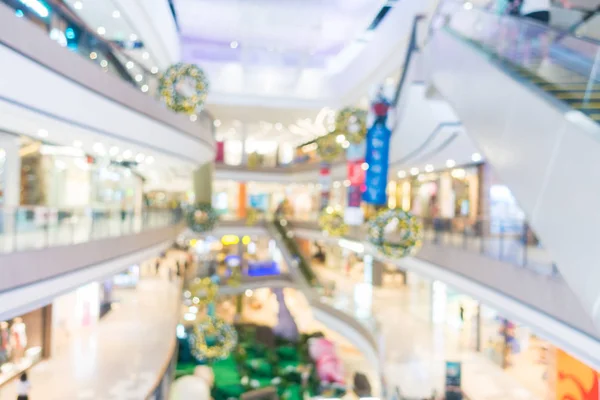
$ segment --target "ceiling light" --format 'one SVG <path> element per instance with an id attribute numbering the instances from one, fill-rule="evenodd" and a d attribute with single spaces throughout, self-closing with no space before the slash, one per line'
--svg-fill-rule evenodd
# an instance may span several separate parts
<path id="1" fill-rule="evenodd" d="M 109 150 L 109 154 L 112 156 L 116 156 L 119 152 L 119 148 L 116 146 L 112 146 Z"/>
<path id="2" fill-rule="evenodd" d="M 154 157 L 150 156 L 148 156 L 147 158 L 146 156 L 145 162 L 148 164 L 152 164 L 154 161 Z"/>
<path id="3" fill-rule="evenodd" d="M 72 145 L 74 146 L 72 147 L 81 148 L 82 146 L 82 142 L 78 140 L 74 140 L 76 141 L 73 141 Z"/>
<path id="4" fill-rule="evenodd" d="M 193 114 L 191 115 L 189 116 L 191 117 L 189 117 L 192 122 L 195 122 L 197 119 L 197 115 Z"/>
<path id="5" fill-rule="evenodd" d="M 95 52 L 91 52 L 89 56 L 90 58 L 90 59 L 94 60 L 97 59 L 97 53 Z"/>
<path id="6" fill-rule="evenodd" d="M 433 165 L 429 164 L 425 166 L 425 170 L 426 172 L 430 172 L 434 171 L 434 169 Z"/>
<path id="7" fill-rule="evenodd" d="M 97 33 L 100 35 L 104 35 L 106 33 L 106 29 L 103 27 L 101 26 L 97 28 Z"/>
<path id="8" fill-rule="evenodd" d="M 237 41 L 233 41 L 231 42 L 230 43 L 230 48 L 234 49 L 238 48 L 239 44 Z"/>
<path id="9" fill-rule="evenodd" d="M 453 168 L 456 164 L 456 162 L 454 160 L 450 159 L 446 161 L 446 166 L 449 168 Z"/>
<path id="10" fill-rule="evenodd" d="M 142 58 L 146 60 L 149 59 L 149 55 L 150 56 L 148 52 L 144 52 L 142 55 Z"/>
<path id="11" fill-rule="evenodd" d="M 132 61 L 128 61 L 126 64 L 127 69 L 132 69 L 135 65 Z"/>
<path id="12" fill-rule="evenodd" d="M 361 164 L 362 171 L 363 170 L 365 171 L 368 170 L 369 166 L 369 164 L 365 162 Z"/>
<path id="13" fill-rule="evenodd" d="M 141 82 L 143 79 L 143 75 L 139 74 L 138 73 L 135 77 L 135 79 L 137 82 Z"/>
<path id="14" fill-rule="evenodd" d="M 112 17 L 116 19 L 119 18 L 120 18 L 121 15 L 119 10 L 114 10 L 112 13 Z"/>
<path id="15" fill-rule="evenodd" d="M 482 158 L 481 154 L 477 153 L 473 153 L 471 157 L 471 160 L 474 162 L 479 162 L 483 159 Z"/>
<path id="16" fill-rule="evenodd" d="M 345 135 L 341 134 L 338 134 L 336 138 L 336 142 L 340 144 L 344 142 L 346 138 L 345 139 Z"/>
<path id="17" fill-rule="evenodd" d="M 221 121 L 219 119 L 215 119 L 213 123 L 214 126 L 216 127 L 220 127 L 221 125 Z"/>
<path id="18" fill-rule="evenodd" d="M 78 10 L 81 10 L 83 7 L 83 5 L 81 1 L 76 1 L 73 5 L 74 8 Z"/>
<path id="19" fill-rule="evenodd" d="M 136 162 L 140 163 L 144 161 L 145 157 L 146 156 L 142 153 L 138 153 L 135 159 Z"/>
<path id="20" fill-rule="evenodd" d="M 45 129 L 39 129 L 37 133 L 38 133 L 38 136 L 44 138 L 48 136 L 48 131 Z"/>
<path id="21" fill-rule="evenodd" d="M 351 183 L 350 180 L 344 180 L 343 184 L 345 187 L 349 187 Z"/>
<path id="22" fill-rule="evenodd" d="M 344 141 L 346 142 L 342 143 L 342 147 L 345 149 L 346 149 L 350 146 L 350 142 L 348 141 Z"/>
<path id="23" fill-rule="evenodd" d="M 101 60 L 100 65 L 105 68 L 109 65 L 108 64 L 107 60 Z"/>
<path id="24" fill-rule="evenodd" d="M 419 173 L 419 169 L 415 167 L 414 167 L 410 169 L 410 174 L 414 176 L 418 175 Z"/>
<path id="25" fill-rule="evenodd" d="M 141 86 L 141 91 L 143 92 L 147 92 L 149 90 L 149 86 L 145 84 Z"/>
<path id="26" fill-rule="evenodd" d="M 159 69 L 158 67 L 154 66 L 151 69 L 151 73 L 154 74 L 158 73 Z"/>
<path id="27" fill-rule="evenodd" d="M 406 176 L 406 172 L 404 171 L 398 171 L 397 175 L 399 179 L 400 178 L 405 178 Z"/>
<path id="28" fill-rule="evenodd" d="M 93 150 L 98 154 L 102 155 L 105 154 L 105 149 L 103 144 L 98 142 L 96 142 L 93 146 Z"/>
<path id="29" fill-rule="evenodd" d="M 137 41 L 138 38 L 137 35 L 132 33 L 129 37 L 130 41 L 134 42 Z"/>
<path id="30" fill-rule="evenodd" d="M 469 10 L 473 9 L 473 4 L 470 2 L 466 2 L 463 5 L 463 7 L 465 10 Z"/>
<path id="31" fill-rule="evenodd" d="M 131 150 L 125 150 L 122 155 L 124 159 L 130 159 L 132 156 L 133 155 Z"/>

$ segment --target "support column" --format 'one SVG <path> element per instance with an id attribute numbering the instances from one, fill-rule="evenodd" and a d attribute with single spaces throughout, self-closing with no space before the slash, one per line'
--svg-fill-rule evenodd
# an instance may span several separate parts
<path id="1" fill-rule="evenodd" d="M 241 128 L 242 132 L 241 133 L 241 152 L 242 150 L 241 159 L 241 165 L 246 166 L 248 163 L 248 156 L 246 150 L 246 142 L 248 135 L 247 129 L 247 125 L 248 124 L 244 123 Z"/>
<path id="2" fill-rule="evenodd" d="M 364 275 L 364 282 L 372 285 L 377 287 L 381 287 L 383 283 L 383 275 L 385 267 L 383 263 L 379 261 L 374 259 L 371 254 L 367 254 L 363 257 Z"/>
<path id="3" fill-rule="evenodd" d="M 0 232 L 8 233 L 14 231 L 15 226 L 16 208 L 21 204 L 21 160 L 19 152 L 20 145 L 17 137 L 0 133 L 0 206 L 4 211 L 0 213 Z"/>
<path id="4" fill-rule="evenodd" d="M 196 170 L 193 175 L 193 184 L 195 196 L 195 203 L 203 203 L 212 204 L 212 188 L 213 182 L 214 162 L 208 162 L 203 165 Z"/>
<path id="5" fill-rule="evenodd" d="M 248 201 L 247 194 L 247 183 L 241 181 L 238 185 L 238 197 L 237 212 L 238 218 L 242 219 L 246 218 L 247 214 L 247 205 Z"/>

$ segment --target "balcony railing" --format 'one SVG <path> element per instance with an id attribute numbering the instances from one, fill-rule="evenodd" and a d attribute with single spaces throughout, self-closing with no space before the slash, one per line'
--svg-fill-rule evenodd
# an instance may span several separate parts
<path id="1" fill-rule="evenodd" d="M 130 210 L 112 210 L 88 208 L 70 209 L 64 209 L 44 207 L 19 207 L 17 208 L 0 208 L 0 253 L 7 253 L 58 246 L 63 246 L 111 237 L 135 234 L 147 230 L 167 226 L 178 223 L 183 215 L 179 210 L 159 209 L 150 209 L 136 213 Z"/>

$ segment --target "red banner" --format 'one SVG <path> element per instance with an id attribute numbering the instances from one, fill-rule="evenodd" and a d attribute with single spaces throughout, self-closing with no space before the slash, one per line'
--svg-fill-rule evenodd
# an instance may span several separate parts
<path id="1" fill-rule="evenodd" d="M 225 143 L 222 141 L 217 141 L 216 144 L 216 151 L 215 162 L 218 163 L 223 163 L 224 161 L 224 152 Z"/>
<path id="2" fill-rule="evenodd" d="M 360 186 L 364 184 L 365 180 L 365 171 L 363 168 L 364 160 L 357 160 L 348 162 L 347 167 L 348 174 L 347 176 L 351 186 Z"/>

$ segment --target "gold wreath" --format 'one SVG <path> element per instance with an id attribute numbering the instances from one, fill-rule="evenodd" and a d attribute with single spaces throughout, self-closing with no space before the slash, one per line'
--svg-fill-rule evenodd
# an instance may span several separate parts
<path id="1" fill-rule="evenodd" d="M 189 337 L 191 346 L 191 352 L 194 357 L 199 360 L 214 360 L 226 358 L 237 344 L 237 333 L 233 327 L 220 318 L 216 317 L 207 317 L 195 325 L 192 332 Z M 217 339 L 219 345 L 207 345 L 207 337 L 212 337 Z"/>
<path id="2" fill-rule="evenodd" d="M 219 288 L 220 287 L 208 277 L 206 278 L 198 279 L 191 283 L 189 289 L 192 294 L 192 296 L 199 299 L 199 305 L 207 305 L 211 303 L 216 299 Z"/>
<path id="3" fill-rule="evenodd" d="M 422 224 L 415 215 L 400 209 L 384 209 L 374 216 L 369 222 L 368 240 L 382 253 L 388 257 L 397 258 L 401 258 L 415 254 L 420 248 L 422 244 Z M 386 227 L 395 219 L 397 226 L 401 233 L 401 237 L 399 243 L 391 243 L 386 241 L 384 236 Z"/>
<path id="4" fill-rule="evenodd" d="M 343 150 L 340 145 L 336 140 L 336 133 L 331 133 L 320 137 L 316 140 L 317 146 L 317 153 L 322 160 L 326 162 L 332 162 L 341 155 Z"/>
<path id="5" fill-rule="evenodd" d="M 366 120 L 367 118 L 367 111 L 356 108 L 347 107 L 341 110 L 340 110 L 336 117 L 335 126 L 335 130 L 337 133 L 345 135 L 345 137 L 350 143 L 357 144 L 361 143 L 365 139 L 367 132 Z"/>
<path id="6" fill-rule="evenodd" d="M 344 218 L 342 211 L 334 209 L 332 207 L 328 207 L 320 214 L 318 222 L 321 228 L 330 236 L 343 236 L 348 233 L 348 225 L 345 223 Z"/>

